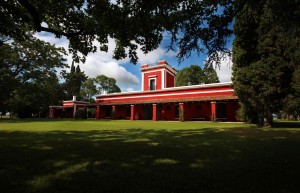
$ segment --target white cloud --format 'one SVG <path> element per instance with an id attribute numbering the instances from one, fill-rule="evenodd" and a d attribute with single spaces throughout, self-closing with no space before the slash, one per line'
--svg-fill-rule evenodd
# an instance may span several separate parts
<path id="1" fill-rule="evenodd" d="M 160 47 L 155 50 L 150 52 L 146 55 L 140 50 L 137 51 L 139 59 L 140 60 L 138 60 L 140 64 L 152 64 L 156 63 L 160 60 L 163 60 L 168 57 L 174 57 L 178 54 L 177 53 L 171 50 L 169 52 L 165 52 L 167 51 L 161 47 Z"/>
<path id="2" fill-rule="evenodd" d="M 117 83 L 118 84 L 139 85 L 139 78 L 128 71 L 122 66 L 120 66 L 117 62 L 113 60 L 109 61 L 104 60 L 101 57 L 102 54 L 94 53 L 90 55 L 92 56 L 87 57 L 86 63 L 79 66 L 89 77 L 95 77 L 98 75 L 103 74 L 106 76 L 116 79 Z"/>
<path id="3" fill-rule="evenodd" d="M 113 39 L 109 39 L 109 43 L 108 44 L 109 50 L 107 53 L 98 51 L 96 53 L 92 53 L 88 54 L 87 58 L 85 63 L 80 65 L 81 70 L 84 71 L 87 76 L 91 77 L 95 77 L 98 75 L 104 74 L 106 76 L 116 79 L 117 84 L 129 85 L 127 86 L 134 85 L 138 85 L 139 81 L 138 77 L 133 74 L 125 69 L 120 63 L 125 63 L 129 61 L 129 59 L 126 59 L 118 61 L 112 58 L 113 54 L 112 50 L 114 49 L 115 43 Z M 48 33 L 38 33 L 34 36 L 40 39 L 54 44 L 58 47 L 64 47 L 67 51 L 69 42 L 65 37 L 58 39 L 52 35 Z M 72 55 L 70 54 L 66 57 L 70 66 L 72 60 Z M 95 45 L 99 47 L 99 44 L 95 42 Z"/>
<path id="4" fill-rule="evenodd" d="M 228 56 L 224 56 L 224 58 L 220 60 L 220 64 L 219 68 L 217 65 L 216 70 L 217 74 L 219 78 L 220 82 L 231 82 L 232 72 L 232 61 L 231 57 Z M 213 64 L 215 67 L 215 62 Z"/>
<path id="5" fill-rule="evenodd" d="M 121 88 L 121 91 L 124 92 L 130 92 L 134 91 L 134 88 L 123 88 L 125 89 Z"/>
<path id="6" fill-rule="evenodd" d="M 225 66 L 228 64 L 222 63 L 221 62 L 220 68 L 217 68 L 216 71 L 219 78 L 220 82 L 231 82 L 232 72 L 232 68 L 229 66 Z"/>

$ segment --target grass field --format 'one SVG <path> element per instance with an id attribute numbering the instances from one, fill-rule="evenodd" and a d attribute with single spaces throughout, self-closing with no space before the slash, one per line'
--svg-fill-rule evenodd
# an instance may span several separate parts
<path id="1" fill-rule="evenodd" d="M 275 128 L 259 128 L 255 126 L 241 123 L 169 122 L 135 121 L 106 121 L 86 120 L 82 121 L 68 120 L 0 120 L 0 191 L 4 193 L 16 192 L 75 193 L 79 192 L 86 193 L 100 192 L 123 193 L 151 193 L 230 192 L 248 193 L 257 192 L 288 193 L 300 191 L 300 124 L 296 122 L 277 123 Z"/>

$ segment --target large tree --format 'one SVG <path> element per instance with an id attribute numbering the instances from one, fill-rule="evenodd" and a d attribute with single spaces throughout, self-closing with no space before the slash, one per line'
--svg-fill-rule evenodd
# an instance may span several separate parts
<path id="1" fill-rule="evenodd" d="M 64 99 L 66 100 L 70 100 L 73 96 L 80 96 L 81 86 L 82 88 L 83 83 L 86 81 L 87 77 L 81 70 L 78 64 L 76 67 L 75 69 L 75 67 L 73 63 L 72 62 L 71 68 L 69 73 L 67 73 L 64 69 L 62 72 L 64 79 L 65 77 L 65 82 L 63 85 L 65 91 L 65 95 Z"/>
<path id="2" fill-rule="evenodd" d="M 205 66 L 203 70 L 199 65 L 191 65 L 191 66 L 184 68 L 183 69 L 178 71 L 178 73 L 176 76 L 176 86 L 183 86 L 194 85 L 203 84 L 214 83 L 218 83 L 219 81 L 216 71 L 211 67 Z"/>
<path id="3" fill-rule="evenodd" d="M 283 108 L 282 110 L 289 115 L 293 116 L 295 118 L 300 118 L 299 115 L 300 117 L 300 66 L 298 66 L 298 67 L 294 73 L 291 86 L 292 86 L 292 92 L 288 94 L 283 103 Z"/>
<path id="4" fill-rule="evenodd" d="M 175 49 L 179 48 L 178 57 L 181 58 L 190 56 L 193 51 L 200 53 L 206 53 L 212 58 L 216 56 L 216 52 L 221 50 L 226 51 L 226 38 L 232 35 L 232 31 L 228 28 L 232 22 L 234 16 L 238 10 L 233 9 L 234 0 L 217 0 L 213 1 L 185 0 L 163 0 L 159 1 L 139 0 L 120 0 L 114 1 L 104 0 L 100 1 L 96 0 L 70 0 L 60 1 L 38 0 L 11 0 L 9 1 L 0 1 L 0 26 L 1 24 L 0 33 L 18 39 L 26 39 L 28 31 L 35 32 L 46 32 L 53 33 L 57 37 L 66 36 L 70 42 L 70 50 L 73 54 L 75 62 L 79 62 L 78 51 L 85 56 L 90 52 L 94 52 L 97 48 L 106 52 L 108 48 L 108 37 L 114 38 L 117 45 L 114 52 L 114 57 L 117 59 L 123 58 L 128 55 L 133 63 L 137 63 L 137 58 L 136 51 L 139 46 L 142 51 L 146 53 L 155 49 L 160 45 L 164 34 L 169 34 L 171 38 L 169 49 Z M 97 41 L 100 45 L 98 48 L 94 46 L 93 41 Z"/>
<path id="5" fill-rule="evenodd" d="M 272 113 L 279 111 L 282 107 L 284 99 L 292 92 L 291 82 L 294 75 L 295 68 L 300 64 L 300 41 L 299 37 L 300 31 L 300 11 L 299 13 L 300 2 L 296 0 L 279 1 L 265 0 L 256 0 L 254 1 L 249 1 L 244 7 L 242 11 L 237 14 L 234 29 L 235 37 L 233 49 L 233 81 L 235 91 L 239 98 L 244 115 L 244 118 L 248 121 L 272 126 Z"/>
<path id="6" fill-rule="evenodd" d="M 104 75 L 100 75 L 95 78 L 95 83 L 97 91 L 97 94 L 110 93 L 116 93 L 121 92 L 120 88 L 116 85 L 116 80 L 113 78 L 108 77 Z"/>
<path id="7" fill-rule="evenodd" d="M 95 82 L 95 78 L 88 78 L 82 85 L 82 87 L 80 91 L 80 95 L 83 100 L 91 102 L 95 102 L 96 101 L 92 98 L 97 94 L 97 90 Z"/>
<path id="8" fill-rule="evenodd" d="M 59 102 L 59 93 L 63 93 L 59 89 L 58 79 L 56 73 L 56 68 L 66 67 L 65 60 L 63 57 L 64 53 L 65 53 L 63 49 L 54 47 L 54 46 L 36 39 L 30 36 L 27 36 L 31 38 L 26 41 L 11 41 L 3 42 L 0 46 L 0 107 L 2 111 L 11 110 L 17 113 L 18 112 L 24 111 L 26 105 L 28 101 L 32 103 L 32 108 L 40 110 L 44 112 L 49 103 L 56 104 Z M 42 97 L 34 97 L 39 95 Z M 40 113 L 39 111 L 34 113 Z"/>
<path id="9" fill-rule="evenodd" d="M 216 71 L 211 65 L 206 65 L 203 70 L 204 76 L 204 78 L 203 79 L 205 84 L 214 83 L 218 83 L 220 82 Z"/>
<path id="10" fill-rule="evenodd" d="M 88 78 L 83 84 L 81 90 L 81 96 L 83 99 L 84 100 L 92 102 L 94 102 L 94 101 L 93 97 L 98 94 L 111 93 L 116 93 L 121 92 L 120 88 L 117 86 L 116 81 L 114 78 L 111 78 L 104 75 L 99 75 L 95 78 Z"/>

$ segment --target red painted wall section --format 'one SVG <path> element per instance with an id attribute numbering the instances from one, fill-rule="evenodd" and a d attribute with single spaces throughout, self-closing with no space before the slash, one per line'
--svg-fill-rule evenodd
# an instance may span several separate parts
<path id="1" fill-rule="evenodd" d="M 143 107 L 142 105 L 132 105 L 131 108 L 131 116 L 130 120 L 143 120 L 144 116 Z"/>
<path id="2" fill-rule="evenodd" d="M 143 87 L 145 91 L 146 91 L 150 90 L 149 79 L 154 78 L 156 79 L 156 90 L 160 90 L 162 89 L 161 84 L 162 86 L 162 76 L 161 71 L 157 71 L 153 72 L 148 72 L 144 73 L 144 87 Z"/>
<path id="3" fill-rule="evenodd" d="M 135 105 L 135 110 L 136 108 L 135 112 L 134 117 L 135 115 L 135 120 L 143 120 L 144 119 L 144 115 L 143 106 L 141 105 Z"/>
<path id="4" fill-rule="evenodd" d="M 223 87 L 211 88 L 200 88 L 171 90 L 164 89 L 164 90 L 153 92 L 143 92 L 127 94 L 107 95 L 99 97 L 97 97 L 97 103 L 116 103 L 121 102 L 130 103 L 130 101 L 136 102 L 137 101 L 142 101 L 160 99 L 185 99 L 189 97 L 200 97 L 221 96 L 233 96 L 233 89 L 229 86 L 221 86 Z"/>
<path id="5" fill-rule="evenodd" d="M 160 112 L 159 111 L 160 115 L 160 120 L 175 120 L 175 104 L 159 104 L 157 105 L 161 105 Z M 178 109 L 178 106 L 177 107 Z"/>
<path id="6" fill-rule="evenodd" d="M 115 113 L 115 119 L 129 119 L 130 117 L 129 113 L 127 112 L 131 110 L 130 108 L 131 107 L 126 105 L 122 105 L 120 106 L 116 106 Z"/>
<path id="7" fill-rule="evenodd" d="M 175 87 L 174 75 L 170 73 L 167 71 L 166 72 L 166 88 Z"/>
<path id="8" fill-rule="evenodd" d="M 98 114 L 99 119 L 105 119 L 106 113 L 105 112 L 105 108 L 103 107 L 99 107 L 99 116 Z"/>
<path id="9" fill-rule="evenodd" d="M 210 119 L 211 112 L 210 103 L 208 102 L 197 102 L 193 103 L 189 103 L 185 104 L 185 119 L 188 121 L 209 121 Z"/>
<path id="10" fill-rule="evenodd" d="M 238 116 L 237 111 L 240 107 L 237 101 L 227 101 L 227 121 L 240 121 Z"/>

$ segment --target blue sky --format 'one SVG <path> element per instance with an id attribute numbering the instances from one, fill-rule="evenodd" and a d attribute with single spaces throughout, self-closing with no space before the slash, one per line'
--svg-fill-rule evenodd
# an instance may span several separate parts
<path id="1" fill-rule="evenodd" d="M 190 58 L 186 58 L 184 61 L 179 64 L 176 57 L 177 53 L 171 50 L 168 53 L 165 45 L 168 43 L 167 35 L 162 42 L 159 48 L 151 52 L 146 55 L 139 50 L 137 51 L 139 59 L 137 64 L 135 65 L 129 62 L 129 58 L 121 60 L 116 60 L 112 58 L 114 48 L 115 44 L 113 39 L 109 39 L 109 44 L 108 42 L 109 49 L 107 53 L 98 51 L 98 52 L 89 54 L 85 63 L 80 65 L 81 70 L 84 71 L 87 76 L 92 77 L 103 74 L 109 77 L 115 78 L 117 82 L 117 85 L 121 88 L 122 92 L 133 91 L 137 91 L 141 90 L 141 75 L 140 68 L 142 64 L 154 64 L 161 60 L 165 60 L 172 66 L 179 70 L 190 65 L 195 64 L 203 67 L 207 56 L 203 54 L 199 55 L 195 53 Z M 65 38 L 56 39 L 53 35 L 48 33 L 43 32 L 35 34 L 36 37 L 40 39 L 48 42 L 58 47 L 63 47 L 68 51 L 68 40 Z M 231 75 L 231 62 L 229 58 L 226 58 L 221 64 L 220 68 L 216 69 L 221 82 L 226 82 L 230 81 Z M 66 57 L 69 65 L 72 63 L 72 57 L 70 54 Z M 228 47 L 230 48 L 232 43 L 229 40 Z M 96 47 L 97 45 L 96 41 L 95 43 Z"/>

